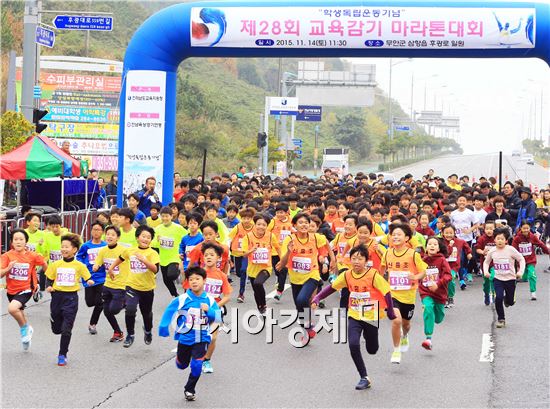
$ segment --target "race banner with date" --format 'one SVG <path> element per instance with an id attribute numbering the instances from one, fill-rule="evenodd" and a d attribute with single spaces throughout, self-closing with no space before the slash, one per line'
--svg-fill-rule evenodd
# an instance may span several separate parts
<path id="1" fill-rule="evenodd" d="M 535 48 L 535 8 L 527 8 L 407 7 L 360 7 L 292 7 L 291 13 L 289 7 L 220 7 L 193 7 L 191 11 L 191 47 L 264 48 L 371 48 L 452 49 Z"/>

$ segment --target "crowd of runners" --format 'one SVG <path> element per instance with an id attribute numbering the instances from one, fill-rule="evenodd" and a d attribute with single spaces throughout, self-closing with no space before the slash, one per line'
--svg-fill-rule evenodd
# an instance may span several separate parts
<path id="1" fill-rule="evenodd" d="M 104 314 L 113 332 L 109 341 L 129 348 L 135 343 L 138 308 L 142 319 L 144 344 L 151 345 L 154 333 L 177 340 L 176 368 L 191 370 L 184 392 L 187 400 L 195 400 L 195 387 L 202 373 L 213 373 L 212 359 L 219 329 L 228 303 L 243 303 L 246 297 L 253 297 L 259 314 L 267 314 L 266 285 L 272 275 L 276 280 L 275 303 L 286 297 L 285 284 L 289 283 L 305 346 L 316 336 L 311 310 L 324 307 L 324 299 L 338 291 L 341 311 L 346 311 L 349 350 L 360 377 L 356 390 L 372 386 L 359 346 L 363 336 L 368 354 L 376 354 L 379 348 L 377 320 L 387 317 L 391 322 L 393 349 L 389 362 L 399 364 L 409 348 L 409 335 L 418 293 L 421 303 L 425 338 L 420 346 L 430 351 L 434 346 L 434 326 L 443 322 L 447 308 L 452 308 L 475 279 L 484 282 L 478 301 L 497 310 L 497 328 L 506 328 L 506 308 L 515 304 L 516 283 L 526 281 L 530 300 L 537 301 L 536 254 L 549 253 L 547 245 L 550 229 L 550 188 L 535 194 L 521 181 L 499 184 L 483 177 L 473 184 L 464 176 L 436 177 L 432 169 L 419 180 L 408 174 L 396 182 L 384 180 L 384 175 L 358 173 L 342 179 L 328 171 L 317 180 L 292 174 L 288 178 L 246 177 L 241 173 L 216 175 L 209 183 L 175 177 L 174 202 L 161 204 L 155 190 L 155 178 L 148 178 L 142 190 L 128 196 L 126 207 L 101 211 L 91 225 L 91 239 L 83 243 L 80 237 L 64 228 L 60 215 L 50 215 L 43 226 L 41 215 L 30 208 L 24 210 L 25 228 L 11 231 L 10 250 L 1 255 L 0 275 L 5 278 L 9 312 L 19 325 L 22 348 L 28 351 L 34 331 L 25 314 L 25 305 L 50 293 L 51 330 L 61 338 L 56 363 L 65 367 L 82 286 L 87 307 L 91 308 L 88 331 L 95 336 L 100 315 Z M 153 308 L 157 273 L 173 299 L 154 329 Z M 118 322 L 123 311 L 124 325 Z"/>

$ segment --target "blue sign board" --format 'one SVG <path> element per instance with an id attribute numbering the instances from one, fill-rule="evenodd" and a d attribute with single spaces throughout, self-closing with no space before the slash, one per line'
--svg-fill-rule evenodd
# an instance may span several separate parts
<path id="1" fill-rule="evenodd" d="M 91 16 L 69 15 L 58 15 L 53 20 L 53 24 L 56 28 L 64 30 L 81 30 L 104 31 L 112 31 L 113 17 L 107 16 Z"/>
<path id="2" fill-rule="evenodd" d="M 298 110 L 298 114 L 296 117 L 296 121 L 307 121 L 320 122 L 322 115 L 322 107 L 320 106 L 299 105 Z"/>
<path id="3" fill-rule="evenodd" d="M 292 141 L 293 145 L 301 147 L 303 145 L 303 141 L 302 139 L 294 138 L 296 139 L 292 139 Z"/>
<path id="4" fill-rule="evenodd" d="M 410 131 L 410 127 L 409 126 L 401 125 L 396 125 L 395 128 L 395 130 L 400 131 Z"/>
<path id="5" fill-rule="evenodd" d="M 296 155 L 302 155 L 303 153 L 303 151 L 301 150 L 296 150 L 294 151 Z"/>
<path id="6" fill-rule="evenodd" d="M 35 42 L 40 45 L 47 46 L 45 47 L 53 48 L 55 41 L 55 32 L 48 28 L 38 25 L 36 28 Z"/>

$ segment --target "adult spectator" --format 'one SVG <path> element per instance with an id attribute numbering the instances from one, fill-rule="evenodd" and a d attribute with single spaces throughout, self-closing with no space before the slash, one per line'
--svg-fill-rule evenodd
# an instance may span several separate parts
<path id="1" fill-rule="evenodd" d="M 521 205 L 521 200 L 517 193 L 514 189 L 514 186 L 512 182 L 508 181 L 503 186 L 502 190 L 503 196 L 505 200 L 505 206 L 507 210 L 512 216 L 514 220 L 514 224 L 518 214 L 518 210 Z"/>
<path id="2" fill-rule="evenodd" d="M 64 141 L 62 144 L 61 149 L 63 152 L 70 156 L 72 156 L 70 150 L 70 142 L 68 141 Z"/>
<path id="3" fill-rule="evenodd" d="M 179 185 L 181 182 L 181 174 L 179 172 L 175 172 L 173 177 L 174 179 L 174 185 Z"/>
<path id="4" fill-rule="evenodd" d="M 104 178 L 100 177 L 97 179 L 98 193 L 97 198 L 95 202 L 95 207 L 98 209 L 104 208 L 106 203 L 107 203 L 107 194 L 106 194 Z"/>
<path id="5" fill-rule="evenodd" d="M 117 187 L 118 181 L 118 176 L 113 174 L 109 182 L 106 186 L 105 188 L 106 196 L 108 203 L 110 206 L 114 206 L 116 203 L 117 189 L 119 188 Z"/>
<path id="6" fill-rule="evenodd" d="M 98 170 L 94 169 L 91 169 L 90 171 L 89 169 L 88 180 L 98 180 L 99 174 Z"/>
<path id="7" fill-rule="evenodd" d="M 517 216 L 516 223 L 516 228 L 517 230 L 525 219 L 532 227 L 536 216 L 536 204 L 532 199 L 532 195 L 531 190 L 527 187 L 523 187 L 519 190 L 521 200 L 520 205 Z"/>
<path id="8" fill-rule="evenodd" d="M 148 177 L 145 182 L 145 186 L 142 190 L 138 192 L 139 202 L 138 208 L 144 213 L 146 217 L 150 217 L 150 211 L 152 203 L 158 203 L 162 206 L 159 196 L 155 193 L 156 181 L 155 177 Z"/>
<path id="9" fill-rule="evenodd" d="M 489 213 L 485 218 L 485 222 L 489 221 L 504 220 L 505 223 L 500 222 L 500 224 L 505 224 L 508 226 L 515 227 L 516 220 L 505 208 L 506 200 L 501 196 L 496 196 L 493 200 L 494 211 Z"/>

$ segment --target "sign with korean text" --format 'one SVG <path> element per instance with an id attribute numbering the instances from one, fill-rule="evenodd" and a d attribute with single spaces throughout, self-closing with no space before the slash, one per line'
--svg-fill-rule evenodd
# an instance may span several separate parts
<path id="1" fill-rule="evenodd" d="M 269 108 L 270 115 L 298 115 L 298 98 L 292 97 L 266 97 Z"/>
<path id="2" fill-rule="evenodd" d="M 77 139 L 72 140 L 70 139 L 56 139 L 55 141 L 61 149 L 63 141 L 68 141 L 70 144 L 70 150 L 72 155 L 118 155 L 118 141 L 108 140 L 99 140 Z"/>
<path id="3" fill-rule="evenodd" d="M 513 8 L 420 7 L 350 6 L 332 7 L 269 7 L 269 12 L 263 7 L 192 7 L 191 12 L 191 47 L 265 48 L 374 48 L 425 49 L 485 49 L 512 48 L 529 49 L 535 47 L 536 24 L 535 9 L 531 7 Z"/>
<path id="4" fill-rule="evenodd" d="M 119 117 L 119 110 L 117 109 L 85 107 L 65 106 L 60 106 L 50 105 L 48 108 L 49 112 L 43 119 L 47 121 L 77 122 L 94 123 L 109 123 L 118 121 Z"/>
<path id="5" fill-rule="evenodd" d="M 43 90 L 54 90 L 59 89 L 68 90 L 91 91 L 105 91 L 119 93 L 121 89 L 121 76 L 103 76 L 87 75 L 60 73 L 41 71 L 40 74 L 40 82 Z M 22 70 L 16 70 L 16 81 L 22 81 Z"/>
<path id="6" fill-rule="evenodd" d="M 322 107 L 318 106 L 300 105 L 298 108 L 298 114 L 296 117 L 296 121 L 303 121 L 320 122 L 322 118 Z"/>
<path id="7" fill-rule="evenodd" d="M 52 138 L 85 139 L 112 139 L 117 140 L 118 136 L 119 128 L 118 124 L 96 124 L 80 123 L 58 122 L 49 122 L 47 127 L 41 134 Z"/>
<path id="8" fill-rule="evenodd" d="M 108 16 L 99 16 L 63 15 L 58 15 L 53 20 L 53 24 L 57 29 L 68 30 L 80 30 L 103 31 L 112 31 L 113 18 Z"/>
<path id="9" fill-rule="evenodd" d="M 157 181 L 157 189 L 162 191 L 162 183 L 164 156 L 164 137 L 166 94 L 166 72 L 160 71 L 135 70 L 128 72 L 126 79 L 126 87 L 124 127 L 124 193 L 128 194 L 139 190 L 147 177 L 154 176 Z"/>
<path id="10" fill-rule="evenodd" d="M 38 25 L 36 27 L 35 38 L 35 42 L 40 45 L 47 46 L 45 47 L 53 48 L 55 41 L 55 32 L 48 28 Z"/>

